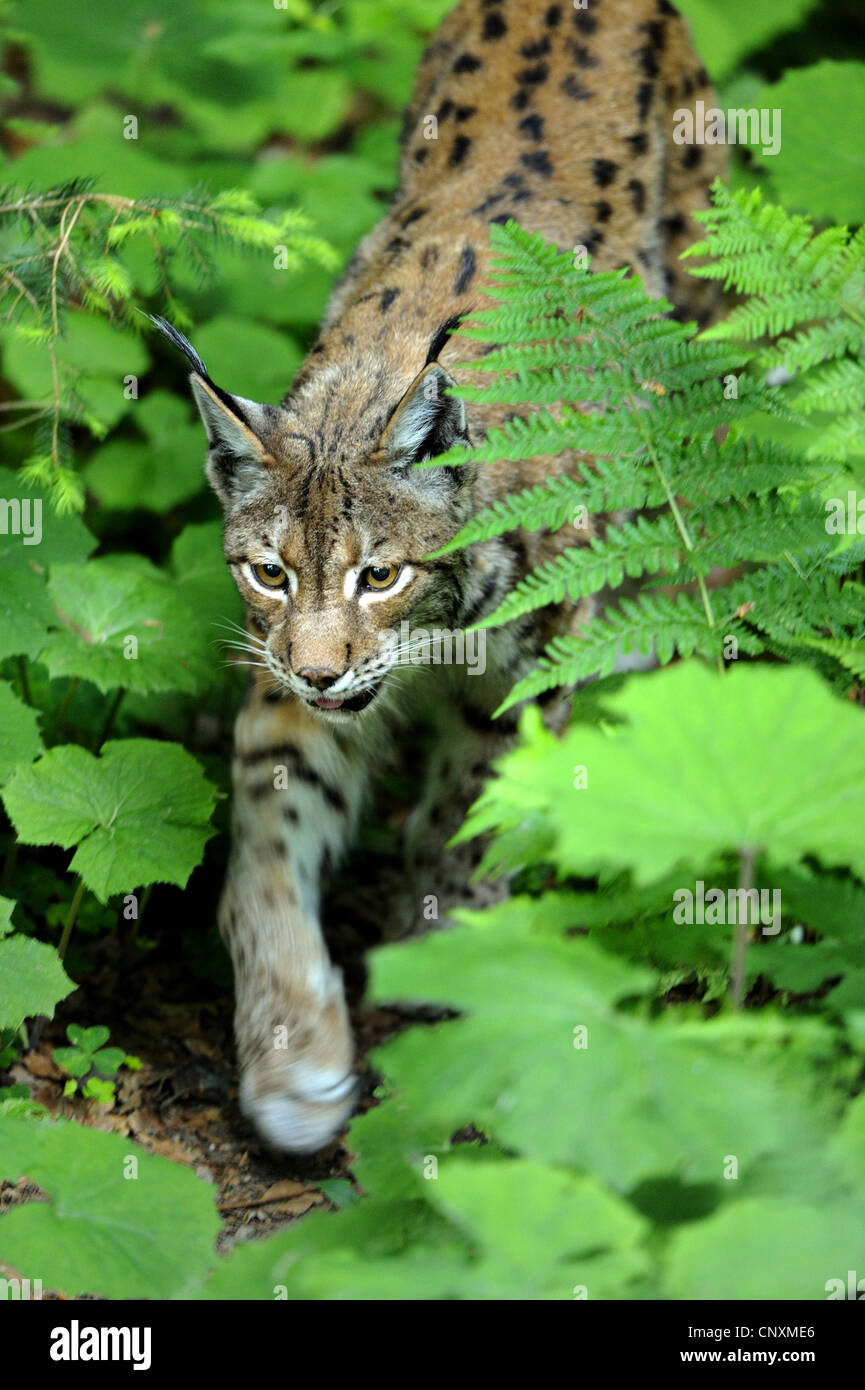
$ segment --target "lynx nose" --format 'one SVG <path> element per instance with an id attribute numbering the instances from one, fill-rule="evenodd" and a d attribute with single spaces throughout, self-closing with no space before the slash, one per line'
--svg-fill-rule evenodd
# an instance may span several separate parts
<path id="1" fill-rule="evenodd" d="M 324 690 L 331 686 L 339 677 L 339 673 L 327 668 L 303 667 L 296 674 L 317 689 Z"/>

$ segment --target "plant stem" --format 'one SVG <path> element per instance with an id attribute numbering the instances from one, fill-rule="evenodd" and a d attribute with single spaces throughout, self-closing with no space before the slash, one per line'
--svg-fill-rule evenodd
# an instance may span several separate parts
<path id="1" fill-rule="evenodd" d="M 743 911 L 741 894 L 737 899 L 737 920 L 735 925 L 730 980 L 730 991 L 733 1007 L 738 1009 L 742 1007 L 744 997 L 745 975 L 745 959 L 747 942 L 748 918 L 747 906 Z M 757 853 L 756 848 L 742 848 L 739 881 L 739 890 L 750 890 L 753 884 L 753 874 Z"/>
<path id="2" fill-rule="evenodd" d="M 60 730 L 62 722 L 70 702 L 79 684 L 79 677 L 74 677 L 71 681 L 57 711 L 46 736 L 52 739 Z"/>
<path id="3" fill-rule="evenodd" d="M 152 882 L 145 886 L 141 899 L 136 927 L 136 929 L 140 929 L 140 924 L 142 920 L 149 902 L 154 885 Z"/>
<path id="4" fill-rule="evenodd" d="M 109 708 L 101 729 L 97 737 L 94 751 L 97 753 L 107 738 L 122 700 L 126 692 L 126 688 L 120 688 L 116 693 Z"/>
<path id="5" fill-rule="evenodd" d="M 30 689 L 25 657 L 19 655 L 16 659 L 16 663 L 21 686 L 22 698 L 26 704 L 32 705 L 32 697 Z"/>
<path id="6" fill-rule="evenodd" d="M 58 949 L 59 959 L 63 959 L 85 890 L 83 878 L 79 877 L 75 892 L 67 915 Z"/>

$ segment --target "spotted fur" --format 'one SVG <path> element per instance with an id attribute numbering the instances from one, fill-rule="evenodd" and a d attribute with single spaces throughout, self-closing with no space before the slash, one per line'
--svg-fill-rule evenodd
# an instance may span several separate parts
<path id="1" fill-rule="evenodd" d="M 427 559 L 478 509 L 569 466 L 568 457 L 472 468 L 417 470 L 411 464 L 461 441 L 475 443 L 506 416 L 499 406 L 461 404 L 447 393 L 453 366 L 483 348 L 452 337 L 461 317 L 476 307 L 489 271 L 488 224 L 513 218 L 565 248 L 586 245 L 597 269 L 634 265 L 651 294 L 668 293 L 680 314 L 703 321 L 711 311 L 712 286 L 685 280 L 676 255 L 698 231 L 690 217 L 720 166 L 719 150 L 672 144 L 673 109 L 712 97 L 682 23 L 667 0 L 591 0 L 587 9 L 545 0 L 463 0 L 441 26 L 421 63 L 404 127 L 399 186 L 387 216 L 362 242 L 329 303 L 318 339 L 279 408 L 235 398 L 214 385 L 192 348 L 176 335 L 193 368 L 192 383 L 209 438 L 208 476 L 225 507 L 225 554 L 247 606 L 247 653 L 254 664 L 253 682 L 235 731 L 233 848 L 219 917 L 236 973 L 236 1028 L 243 1106 L 267 1141 L 289 1150 L 315 1150 L 337 1134 L 354 1104 L 353 1046 L 341 981 L 329 959 L 320 924 L 320 886 L 355 831 L 369 777 L 393 741 L 398 720 L 427 700 L 458 724 L 446 736 L 452 775 L 465 802 L 509 727 L 490 718 L 503 695 L 553 636 L 592 616 L 594 601 L 555 606 L 489 634 L 486 675 L 472 678 L 465 668 L 394 666 L 379 640 L 385 629 L 460 628 L 491 611 L 526 572 L 591 532 L 512 533 L 440 560 Z M 274 591 L 256 577 L 255 564 L 285 575 L 285 587 Z M 369 570 L 399 577 L 381 593 L 363 587 Z M 440 798 L 453 818 L 460 799 Z"/>

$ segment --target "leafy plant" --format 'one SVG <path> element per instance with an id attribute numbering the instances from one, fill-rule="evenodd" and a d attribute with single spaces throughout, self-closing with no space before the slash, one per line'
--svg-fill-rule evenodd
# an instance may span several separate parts
<path id="1" fill-rule="evenodd" d="M 140 350 L 126 353 L 126 391 L 117 391 L 114 367 L 120 341 L 93 335 L 91 314 L 130 320 L 136 281 L 122 251 L 133 238 L 141 238 L 149 252 L 160 298 L 181 322 L 190 316 L 174 298 L 170 270 L 173 257 L 182 252 L 203 276 L 211 272 L 212 262 L 206 252 L 206 240 L 218 238 L 281 257 L 283 267 L 294 270 L 308 258 L 332 269 L 337 260 L 325 241 L 310 234 L 309 220 L 299 211 L 284 211 L 277 222 L 265 219 L 248 190 L 227 190 L 209 198 L 193 192 L 180 199 L 137 199 L 99 192 L 85 179 L 70 184 L 33 195 L 13 188 L 0 191 L 0 243 L 6 251 L 0 299 L 14 378 L 25 379 L 33 398 L 14 404 L 27 413 L 23 423 L 37 423 L 37 453 L 23 466 L 23 479 L 50 487 L 59 510 L 83 510 L 84 495 L 80 480 L 69 467 L 68 428 L 82 423 L 98 438 L 114 425 L 137 396 L 137 375 L 144 361 Z M 101 371 L 93 350 L 102 342 L 108 350 Z"/>
<path id="2" fill-rule="evenodd" d="M 76 1024 L 68 1024 L 66 1031 L 71 1046 L 55 1049 L 52 1054 L 55 1063 L 71 1077 L 64 1087 L 64 1096 L 75 1095 L 80 1085 L 84 1098 L 102 1101 L 113 1101 L 115 1097 L 114 1086 L 105 1078 L 114 1077 L 123 1064 L 133 1070 L 141 1068 L 140 1059 L 115 1047 L 105 1047 L 111 1031 L 102 1025 L 84 1028 Z"/>
<path id="3" fill-rule="evenodd" d="M 469 330 L 490 345 L 483 398 L 507 401 L 520 414 L 472 459 L 568 454 L 564 473 L 477 518 L 457 544 L 517 528 L 574 525 L 572 551 L 511 595 L 494 621 L 631 577 L 643 588 L 548 655 L 512 700 L 566 678 L 580 681 L 570 727 L 558 742 L 530 714 L 463 832 L 491 837 L 478 872 L 510 875 L 513 898 L 485 911 L 460 913 L 450 930 L 372 954 L 373 1001 L 448 1005 L 448 1021 L 408 1028 L 373 1053 L 379 1103 L 350 1125 L 351 1175 L 320 1184 L 337 1209 L 218 1256 L 211 1184 L 120 1136 L 48 1117 L 21 1081 L 39 1028 L 93 967 L 107 931 L 137 950 L 184 948 L 198 979 L 216 978 L 211 899 L 225 849 L 228 729 L 243 683 L 219 662 L 218 639 L 241 615 L 221 554 L 218 511 L 203 486 L 201 430 L 175 369 L 139 331 L 142 308 L 188 323 L 216 378 L 255 400 L 279 400 L 310 343 L 336 271 L 380 215 L 396 177 L 398 124 L 423 42 L 452 0 L 288 0 L 280 8 L 246 0 L 92 2 L 86 35 L 75 7 L 12 0 L 0 18 L 12 50 L 2 77 L 2 348 L 0 489 L 12 521 L 0 536 L 0 783 L 5 811 L 0 886 L 0 1062 L 17 1080 L 0 1089 L 0 1179 L 37 1182 L 47 1200 L 13 1203 L 0 1222 L 2 1259 L 64 1294 L 132 1298 L 817 1298 L 860 1257 L 865 1136 L 862 806 L 863 537 L 826 504 L 863 491 L 863 236 L 845 229 L 864 214 L 853 111 L 862 90 L 861 46 L 815 0 L 680 0 L 723 105 L 784 108 L 781 151 L 732 162 L 732 194 L 718 184 L 694 268 L 746 296 L 705 334 L 675 323 L 624 273 L 591 274 L 538 239 L 494 227 L 500 282 Z M 68 1026 L 68 1086 L 109 1101 L 122 1054 L 103 1027 Z M 702 882 L 737 908 L 723 920 L 676 921 L 677 896 Z M 626 652 L 654 651 L 672 670 L 591 680 Z M 781 901 L 767 923 L 739 914 L 740 897 L 768 885 Z M 588 532 L 614 508 L 640 514 Z"/>
<path id="4" fill-rule="evenodd" d="M 576 635 L 554 638 L 535 672 L 517 684 L 501 708 L 554 687 L 610 674 L 623 655 L 700 655 L 717 663 L 766 651 L 784 655 L 794 646 L 846 689 L 852 689 L 862 660 L 858 642 L 865 627 L 865 591 L 855 576 L 865 545 L 842 546 L 827 533 L 820 489 L 827 466 L 777 436 L 776 422 L 793 414 L 782 387 L 767 387 L 740 370 L 756 356 L 754 348 L 726 345 L 744 324 L 781 331 L 801 316 L 826 318 L 838 297 L 852 308 L 844 329 L 833 328 L 836 355 L 865 344 L 859 311 L 865 244 L 836 229 L 811 240 L 810 226 L 759 206 L 759 195 L 730 197 L 716 184 L 709 251 L 735 245 L 745 258 L 735 274 L 753 290 L 758 256 L 773 297 L 744 305 L 727 327 L 695 337 L 694 328 L 659 316 L 670 305 L 650 300 L 626 270 L 589 275 L 580 263 L 512 223 L 491 229 L 497 256 L 492 308 L 479 311 L 461 333 L 496 346 L 471 366 L 493 377 L 489 386 L 462 386 L 456 393 L 468 400 L 537 407 L 527 420 L 517 416 L 472 450 L 458 447 L 441 457 L 451 465 L 566 454 L 571 462 L 562 475 L 505 499 L 470 521 L 439 555 L 521 527 L 572 528 L 576 543 L 524 579 L 479 626 L 493 627 L 565 598 L 577 601 L 630 578 L 643 578 L 642 593 L 607 607 Z M 770 279 L 765 249 L 746 259 L 768 218 L 778 231 L 771 259 L 795 242 L 799 255 L 786 275 Z M 820 323 L 801 341 L 787 340 L 774 351 L 784 360 L 816 365 Z M 798 399 L 809 404 L 838 391 L 838 382 L 823 372 Z M 811 270 L 828 282 L 797 298 L 785 311 L 785 286 L 798 285 Z M 565 403 L 585 395 L 588 380 L 596 407 L 587 413 Z M 702 273 L 730 277 L 730 256 Z M 845 376 L 862 369 L 836 363 Z M 717 583 L 717 570 L 727 570 L 727 583 Z M 856 409 L 855 382 L 848 399 Z M 615 519 L 642 510 L 635 519 Z"/>

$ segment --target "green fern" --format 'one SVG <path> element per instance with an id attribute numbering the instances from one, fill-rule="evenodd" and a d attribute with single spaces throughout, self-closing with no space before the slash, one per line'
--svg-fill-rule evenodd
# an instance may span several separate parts
<path id="1" fill-rule="evenodd" d="M 513 223 L 491 229 L 496 259 L 490 306 L 476 313 L 460 334 L 495 346 L 465 368 L 489 374 L 489 384 L 460 387 L 461 398 L 523 408 L 504 427 L 491 429 L 476 449 L 454 448 L 436 463 L 563 458 L 562 472 L 498 502 L 469 521 L 441 554 L 520 529 L 575 527 L 576 543 L 526 577 L 478 626 L 495 627 L 565 598 L 576 600 L 639 578 L 642 591 L 594 616 L 577 634 L 552 641 L 536 669 L 512 690 L 502 709 L 561 684 L 576 684 L 612 672 L 622 658 L 697 654 L 714 662 L 767 651 L 811 663 L 846 690 L 863 678 L 859 645 L 865 626 L 862 587 L 849 578 L 863 560 L 859 547 L 827 534 L 824 490 L 840 459 L 856 454 L 854 422 L 865 407 L 864 319 L 865 239 L 838 227 L 815 235 L 808 221 L 762 205 L 758 195 L 730 194 L 718 183 L 712 209 L 701 215 L 709 234 L 693 251 L 713 258 L 695 272 L 754 295 L 702 336 L 667 316 L 672 305 L 647 298 L 638 279 L 623 271 L 588 273 L 569 256 Z M 829 450 L 779 437 L 779 422 L 807 427 L 831 411 L 834 419 L 819 434 Z M 770 387 L 763 379 L 772 367 L 799 368 L 802 382 Z M 721 567 L 735 572 L 721 587 L 709 577 Z"/>
<path id="2" fill-rule="evenodd" d="M 731 194 L 719 181 L 713 187 L 713 208 L 694 214 L 707 229 L 707 236 L 684 252 L 686 257 L 711 257 L 707 264 L 690 268 L 695 276 L 719 280 L 749 298 L 703 335 L 704 340 L 760 342 L 759 362 L 763 371 L 778 368 L 797 374 L 791 399 L 795 409 L 810 418 L 822 413 L 836 417 L 808 448 L 808 457 L 847 461 L 862 456 L 865 429 L 865 227 L 852 236 L 845 227 L 832 227 L 815 234 L 809 219 L 763 203 L 759 189 Z"/>

